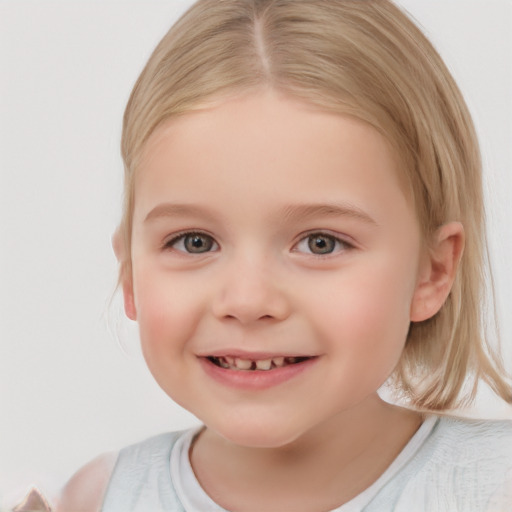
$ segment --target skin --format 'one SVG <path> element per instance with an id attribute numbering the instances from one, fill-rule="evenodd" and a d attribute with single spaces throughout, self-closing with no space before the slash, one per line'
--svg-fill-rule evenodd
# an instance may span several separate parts
<path id="1" fill-rule="evenodd" d="M 136 181 L 131 254 L 133 271 L 123 282 L 126 314 L 139 323 L 142 347 L 148 367 L 164 392 L 203 421 L 206 427 L 193 446 L 190 459 L 199 481 L 208 494 L 224 508 L 239 512 L 268 510 L 323 511 L 344 504 L 374 482 L 391 463 L 423 421 L 419 414 L 384 403 L 376 393 L 400 359 L 410 322 L 421 321 L 436 313 L 449 293 L 463 245 L 463 228 L 455 222 L 441 227 L 425 252 L 412 200 L 398 177 L 397 160 L 384 138 L 371 127 L 348 117 L 321 112 L 303 103 L 267 90 L 224 101 L 165 123 L 149 139 Z M 256 389 L 242 388 L 215 380 L 207 370 L 206 355 L 312 356 L 304 370 L 283 382 Z M 200 234 L 195 248 L 189 232 Z M 116 241 L 120 261 L 127 256 Z"/>

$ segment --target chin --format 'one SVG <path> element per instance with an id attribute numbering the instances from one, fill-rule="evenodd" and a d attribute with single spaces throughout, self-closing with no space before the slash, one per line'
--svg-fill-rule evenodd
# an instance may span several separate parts
<path id="1" fill-rule="evenodd" d="M 284 447 L 296 441 L 303 433 L 296 425 L 292 425 L 288 422 L 270 421 L 263 421 L 260 419 L 238 417 L 237 419 L 230 418 L 223 421 L 205 422 L 205 426 L 229 442 L 241 446 L 252 448 L 260 448 L 275 449 Z"/>
<path id="2" fill-rule="evenodd" d="M 255 431 L 255 429 L 247 429 L 247 431 L 242 432 L 240 431 L 232 433 L 233 432 L 226 432 L 216 431 L 216 433 L 231 443 L 248 448 L 273 449 L 279 449 L 288 446 L 300 436 L 278 435 L 274 432 L 263 431 Z"/>

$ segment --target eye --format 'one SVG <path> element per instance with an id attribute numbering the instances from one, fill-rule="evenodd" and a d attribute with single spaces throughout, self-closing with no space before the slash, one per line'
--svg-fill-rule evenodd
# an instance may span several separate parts
<path id="1" fill-rule="evenodd" d="M 165 243 L 165 248 L 171 248 L 180 252 L 192 254 L 200 254 L 214 251 L 218 249 L 218 245 L 212 237 L 204 233 L 196 232 L 190 232 L 188 233 L 183 233 L 173 238 Z"/>
<path id="2" fill-rule="evenodd" d="M 320 232 L 318 233 L 312 233 L 301 239 L 295 247 L 295 250 L 299 252 L 308 253 L 321 256 L 330 254 L 346 250 L 352 247 L 350 244 L 330 234 Z"/>

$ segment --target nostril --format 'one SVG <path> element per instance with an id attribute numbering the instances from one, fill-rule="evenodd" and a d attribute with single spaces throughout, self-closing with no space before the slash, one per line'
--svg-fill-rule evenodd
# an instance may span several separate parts
<path id="1" fill-rule="evenodd" d="M 290 304 L 286 295 L 269 287 L 259 290 L 247 290 L 242 286 L 245 282 L 238 282 L 228 287 L 229 283 L 223 284 L 225 289 L 221 289 L 215 297 L 211 305 L 212 312 L 216 318 L 231 322 L 234 319 L 243 324 L 247 324 L 255 322 L 262 322 L 266 323 L 279 320 L 284 320 L 290 313 Z"/>
<path id="2" fill-rule="evenodd" d="M 273 320 L 275 317 L 271 315 L 263 315 L 256 319 L 259 320 Z M 232 320 L 239 320 L 239 317 L 235 315 L 229 314 L 228 314 L 224 316 L 225 319 Z"/>

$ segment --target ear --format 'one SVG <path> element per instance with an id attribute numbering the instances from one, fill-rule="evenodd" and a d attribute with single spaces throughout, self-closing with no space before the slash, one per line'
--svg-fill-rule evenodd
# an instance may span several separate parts
<path id="1" fill-rule="evenodd" d="M 136 321 L 137 316 L 134 297 L 132 273 L 127 261 L 126 250 L 126 245 L 119 227 L 112 236 L 112 246 L 120 267 L 120 278 L 119 283 L 122 287 L 125 313 L 129 319 Z"/>
<path id="2" fill-rule="evenodd" d="M 432 317 L 441 309 L 449 294 L 455 278 L 464 247 L 464 230 L 462 224 L 458 222 L 450 222 L 440 227 L 435 233 L 431 244 L 421 264 L 415 292 L 411 305 L 410 320 L 414 322 L 419 322 Z"/>

